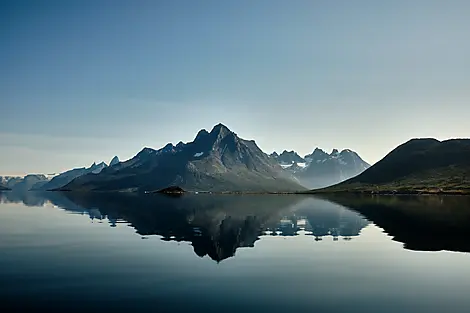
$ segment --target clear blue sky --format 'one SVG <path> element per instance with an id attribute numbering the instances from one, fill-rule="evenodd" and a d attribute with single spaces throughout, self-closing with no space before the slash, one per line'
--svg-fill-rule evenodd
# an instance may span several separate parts
<path id="1" fill-rule="evenodd" d="M 88 165 L 95 161 L 108 161 L 116 154 L 122 159 L 130 158 L 144 146 L 159 148 L 168 142 L 191 141 L 199 130 L 222 122 L 243 138 L 254 139 L 265 152 L 295 149 L 304 156 L 318 146 L 327 150 L 347 148 L 355 150 L 370 163 L 376 162 L 397 145 L 413 137 L 470 137 L 470 2 L 421 0 L 369 1 L 259 0 L 213 1 L 206 0 L 144 1 L 65 0 L 49 1 L 0 1 L 0 174 L 47 173 Z"/>

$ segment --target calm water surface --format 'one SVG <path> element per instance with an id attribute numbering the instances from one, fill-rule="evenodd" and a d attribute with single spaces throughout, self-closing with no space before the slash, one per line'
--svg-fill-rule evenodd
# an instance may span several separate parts
<path id="1" fill-rule="evenodd" d="M 9 192 L 0 195 L 0 280 L 1 312 L 48 311 L 69 311 L 230 312 L 470 312 L 470 199 L 463 197 L 385 197 L 341 198 L 325 200 L 299 196 L 184 196 L 179 198 L 152 196 L 37 193 L 17 194 Z"/>

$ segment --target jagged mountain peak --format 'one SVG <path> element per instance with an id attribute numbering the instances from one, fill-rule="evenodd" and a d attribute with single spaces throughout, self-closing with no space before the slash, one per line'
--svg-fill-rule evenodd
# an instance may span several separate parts
<path id="1" fill-rule="evenodd" d="M 169 143 L 164 146 L 164 147 L 157 151 L 160 152 L 164 153 L 167 152 L 171 152 L 173 151 L 175 147 L 172 143 Z"/>
<path id="2" fill-rule="evenodd" d="M 110 161 L 109 166 L 113 166 L 119 163 L 120 163 L 120 161 L 118 157 L 119 156 L 114 156 L 112 160 Z"/>
<path id="3" fill-rule="evenodd" d="M 180 143 L 177 150 L 173 144 L 168 144 L 163 148 L 157 151 L 146 147 L 135 157 L 123 163 L 118 167 L 104 171 L 97 177 L 90 175 L 81 176 L 65 186 L 65 189 L 79 190 L 157 190 L 172 185 L 177 185 L 183 188 L 197 190 L 245 191 L 264 190 L 299 190 L 303 189 L 291 174 L 283 171 L 281 167 L 270 159 L 256 144 L 254 140 L 247 140 L 240 138 L 223 124 L 219 123 L 213 127 L 210 133 L 203 129 L 199 131 L 194 141 L 186 144 Z M 165 150 L 172 151 L 164 154 Z"/>
<path id="4" fill-rule="evenodd" d="M 318 188 L 332 185 L 350 178 L 359 174 L 370 166 L 367 162 L 363 161 L 357 153 L 349 149 L 343 149 L 340 154 L 339 149 L 332 149 L 330 154 L 317 147 L 309 154 L 304 157 L 305 162 L 296 161 L 292 158 L 295 154 L 286 150 L 281 155 L 275 159 L 284 169 L 290 172 L 305 186 L 309 188 Z"/>
<path id="5" fill-rule="evenodd" d="M 300 163 L 304 163 L 305 161 L 303 158 L 298 155 L 298 153 L 292 150 L 290 151 L 284 150 L 276 159 L 282 164 L 289 164 Z"/>
<path id="6" fill-rule="evenodd" d="M 96 174 L 100 172 L 105 168 L 107 167 L 107 164 L 105 162 L 101 162 L 98 164 L 97 165 L 95 161 L 92 166 L 87 170 L 89 170 L 93 173 Z"/>
<path id="7" fill-rule="evenodd" d="M 88 168 L 93 170 L 94 169 L 105 167 L 107 167 L 107 164 L 105 162 L 101 162 L 97 164 L 96 162 L 92 162 L 94 163 Z"/>
<path id="8" fill-rule="evenodd" d="M 156 152 L 157 151 L 153 149 L 148 147 L 144 147 L 136 156 L 137 157 L 142 157 Z"/>
<path id="9" fill-rule="evenodd" d="M 224 125 L 220 123 L 216 125 L 215 125 L 211 131 L 209 135 L 216 136 L 221 139 L 224 138 L 229 135 L 235 135 L 229 128 Z"/>
<path id="10" fill-rule="evenodd" d="M 307 160 L 321 160 L 327 158 L 329 155 L 323 150 L 317 147 L 317 148 L 313 149 L 315 150 L 310 154 L 305 156 L 304 158 Z"/>
<path id="11" fill-rule="evenodd" d="M 230 129 L 228 127 L 221 123 L 219 123 L 215 125 L 211 131 L 211 133 L 216 132 L 223 131 L 221 130 L 230 132 Z"/>
<path id="12" fill-rule="evenodd" d="M 281 157 L 283 155 L 296 155 L 298 156 L 297 152 L 296 152 L 293 150 L 289 151 L 285 150 L 281 153 Z"/>

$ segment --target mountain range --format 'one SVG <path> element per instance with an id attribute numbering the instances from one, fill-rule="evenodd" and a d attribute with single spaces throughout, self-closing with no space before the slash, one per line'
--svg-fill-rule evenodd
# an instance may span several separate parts
<path id="1" fill-rule="evenodd" d="M 49 181 L 49 179 L 46 175 L 40 174 L 30 174 L 23 177 L 5 176 L 0 176 L 0 186 L 3 186 L 8 189 L 12 189 L 24 191 L 28 191 L 35 188 L 39 188 Z"/>
<path id="2" fill-rule="evenodd" d="M 57 175 L 53 174 L 48 175 L 40 174 L 30 174 L 23 177 L 15 176 L 0 176 L 0 190 L 28 191 L 31 190 L 49 190 L 59 188 L 69 183 L 74 179 L 80 176 L 90 173 L 99 173 L 104 168 L 109 166 L 106 163 L 102 162 L 98 164 L 94 163 L 89 167 L 77 168 L 61 173 Z M 114 165 L 119 163 L 118 157 L 114 157 L 110 163 Z"/>
<path id="3" fill-rule="evenodd" d="M 88 174 L 97 174 L 101 172 L 105 168 L 109 166 L 106 163 L 102 162 L 98 164 L 94 163 L 89 167 L 77 168 L 62 173 L 54 177 L 49 181 L 40 187 L 38 188 L 34 188 L 34 190 L 50 190 L 59 188 L 69 183 L 76 178 Z"/>
<path id="4" fill-rule="evenodd" d="M 209 132 L 204 129 L 200 131 L 192 142 L 186 143 L 179 142 L 176 146 L 170 143 L 158 150 L 145 148 L 130 160 L 105 168 L 101 172 L 82 175 L 64 186 L 61 190 L 86 191 L 136 191 L 140 192 L 157 190 L 172 186 L 179 186 L 185 190 L 196 191 L 211 191 L 262 192 L 297 191 L 306 190 L 290 172 L 284 171 L 280 165 L 261 150 L 253 140 L 246 140 L 241 138 L 222 124 L 218 124 Z"/>
<path id="5" fill-rule="evenodd" d="M 269 156 L 274 159 L 286 170 L 291 172 L 302 185 L 310 189 L 314 189 L 321 188 L 333 185 L 358 175 L 371 166 L 361 158 L 357 153 L 348 149 L 342 150 L 340 153 L 336 148 L 329 154 L 317 147 L 312 153 L 307 155 L 302 158 L 294 151 L 288 151 L 284 150 L 281 154 L 273 153 Z"/>
<path id="6" fill-rule="evenodd" d="M 27 190 L 107 191 L 153 192 L 170 187 L 181 188 L 187 191 L 210 192 L 302 192 L 312 189 L 314 193 L 333 192 L 373 192 L 386 193 L 393 192 L 414 193 L 427 192 L 470 193 L 470 139 L 457 139 L 441 141 L 434 139 L 412 139 L 393 150 L 380 161 L 371 166 L 354 151 L 347 149 L 340 151 L 336 149 L 329 153 L 317 148 L 310 154 L 301 157 L 297 152 L 285 150 L 281 153 L 266 154 L 259 148 L 254 140 L 246 140 L 241 138 L 222 124 L 218 124 L 209 132 L 204 129 L 198 132 L 194 140 L 187 143 L 180 142 L 174 146 L 171 142 L 160 149 L 144 148 L 132 158 L 122 163 L 116 156 L 112 159 L 109 166 L 103 162 L 86 167 L 73 169 L 52 177 L 44 175 L 28 175 L 24 177 L 0 177 L 0 189 Z"/>
<path id="7" fill-rule="evenodd" d="M 442 192 L 453 193 L 470 193 L 470 139 L 456 139 L 441 141 L 425 138 L 423 139 L 413 139 L 397 147 L 381 160 L 359 175 L 336 185 L 320 190 L 315 192 L 348 192 L 415 193 L 438 193 Z"/>

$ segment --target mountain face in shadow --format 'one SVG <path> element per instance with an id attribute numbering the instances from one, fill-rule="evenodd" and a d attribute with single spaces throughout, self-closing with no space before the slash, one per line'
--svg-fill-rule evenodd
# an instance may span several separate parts
<path id="1" fill-rule="evenodd" d="M 396 241 L 404 243 L 404 249 L 423 251 L 438 251 L 443 250 L 465 252 L 470 252 L 470 206 L 470 197 L 464 196 L 440 196 L 436 195 L 422 196 L 391 196 L 367 195 L 357 196 L 340 194 L 342 195 L 327 195 L 329 200 L 345 206 L 361 214 L 381 228 Z"/>
<path id="2" fill-rule="evenodd" d="M 175 146 L 170 143 L 158 150 L 145 148 L 134 157 L 129 160 L 104 169 L 98 174 L 89 174 L 78 177 L 63 187 L 63 190 L 82 191 L 138 191 L 142 192 L 159 190 L 171 186 L 178 186 L 189 191 L 240 191 L 263 192 L 294 191 L 305 190 L 290 173 L 283 171 L 281 167 L 259 148 L 253 140 L 246 140 L 241 138 L 222 124 L 218 124 L 209 132 L 205 130 L 199 131 L 193 142 L 185 143 L 180 143 Z"/>

